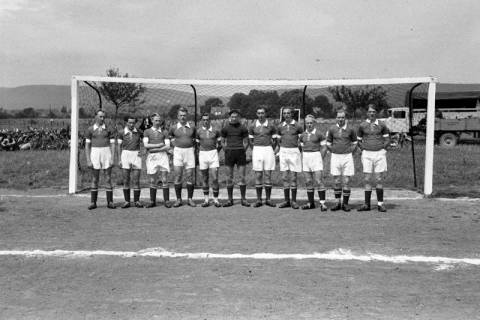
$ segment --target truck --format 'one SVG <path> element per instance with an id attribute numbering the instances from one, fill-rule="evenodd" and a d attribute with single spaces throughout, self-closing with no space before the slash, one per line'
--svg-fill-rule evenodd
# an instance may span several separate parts
<path id="1" fill-rule="evenodd" d="M 465 138 L 476 139 L 480 138 L 480 118 L 474 113 L 468 117 L 462 118 L 454 118 L 451 112 L 447 119 L 442 111 L 437 110 L 435 120 L 435 125 L 434 134 L 435 140 L 439 145 L 447 147 L 452 147 L 456 145 L 461 138 Z M 393 140 L 399 143 L 410 134 L 409 112 L 409 108 L 405 107 L 396 107 L 388 110 L 388 116 L 384 121 L 391 133 Z M 425 133 L 426 129 L 425 113 L 418 113 L 414 112 L 412 118 L 413 135 Z"/>

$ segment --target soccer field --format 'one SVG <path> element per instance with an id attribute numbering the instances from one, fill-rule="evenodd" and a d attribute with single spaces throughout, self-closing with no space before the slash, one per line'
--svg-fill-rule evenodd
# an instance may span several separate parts
<path id="1" fill-rule="evenodd" d="M 2 319 L 256 319 L 316 319 L 323 318 L 346 319 L 480 319 L 480 263 L 479 202 L 435 199 L 386 199 L 390 209 L 385 215 L 375 211 L 364 213 L 326 212 L 271 208 L 244 208 L 238 205 L 227 209 L 181 207 L 177 209 L 123 209 L 109 210 L 103 207 L 93 211 L 86 210 L 86 197 L 57 195 L 29 197 L 14 196 L 4 190 L 0 199 L 0 288 L 0 314 Z"/>

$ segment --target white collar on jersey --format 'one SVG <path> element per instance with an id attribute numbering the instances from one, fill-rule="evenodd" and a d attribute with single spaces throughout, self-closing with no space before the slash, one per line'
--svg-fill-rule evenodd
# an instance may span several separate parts
<path id="1" fill-rule="evenodd" d="M 292 125 L 296 124 L 296 122 L 293 118 L 292 120 L 288 125 L 286 121 L 285 120 L 282 124 L 282 126 L 290 125 Z"/>
<path id="2" fill-rule="evenodd" d="M 310 132 L 307 130 L 304 131 L 308 134 L 315 134 L 316 133 L 316 129 L 315 126 L 312 132 Z"/>
<path id="3" fill-rule="evenodd" d="M 203 126 L 202 125 L 202 129 L 205 130 L 212 132 L 213 132 L 213 129 L 211 125 L 209 129 L 208 127 L 208 129 Z"/>
<path id="4" fill-rule="evenodd" d="M 268 121 L 266 118 L 265 121 L 263 124 L 259 122 L 258 118 L 255 122 L 255 127 L 264 126 L 264 127 L 268 127 Z"/>
<path id="5" fill-rule="evenodd" d="M 346 130 L 347 126 L 347 123 L 346 120 L 344 126 L 340 127 L 338 123 L 335 125 L 341 129 Z"/>
<path id="6" fill-rule="evenodd" d="M 100 127 L 105 130 L 106 129 L 106 125 L 104 124 L 101 126 L 100 126 L 95 123 L 94 122 L 93 129 L 94 130 L 96 130 Z"/>
<path id="7" fill-rule="evenodd" d="M 134 127 L 132 131 L 129 130 L 128 127 L 125 127 L 124 130 L 124 134 L 130 133 L 131 132 L 135 132 L 136 134 L 137 131 L 138 130 Z"/>
<path id="8" fill-rule="evenodd" d="M 177 127 L 176 125 L 177 129 L 183 127 L 180 122 L 177 122 Z M 190 128 L 190 124 L 187 122 L 186 121 L 185 127 Z"/>
<path id="9" fill-rule="evenodd" d="M 379 124 L 379 122 L 377 118 L 374 123 L 374 124 L 378 126 Z M 371 123 L 371 120 L 370 119 L 366 119 L 367 124 L 368 123 Z"/>
<path id="10" fill-rule="evenodd" d="M 162 131 L 162 127 L 161 126 L 157 128 L 156 128 L 153 126 L 149 129 L 153 129 L 151 130 L 161 132 Z"/>

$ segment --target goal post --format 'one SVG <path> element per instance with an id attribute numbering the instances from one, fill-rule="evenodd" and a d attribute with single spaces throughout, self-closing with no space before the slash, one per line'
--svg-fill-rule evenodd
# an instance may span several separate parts
<path id="1" fill-rule="evenodd" d="M 405 93 L 420 84 L 428 97 L 426 120 L 427 127 L 425 145 L 423 193 L 426 197 L 432 194 L 433 178 L 433 164 L 436 78 L 430 77 L 355 79 L 325 79 L 271 80 L 234 80 L 160 79 L 91 76 L 72 76 L 71 83 L 71 127 L 69 179 L 69 194 L 76 193 L 79 185 L 79 145 L 81 141 L 78 134 L 85 130 L 79 122 L 80 108 L 98 109 L 98 106 L 105 108 L 112 108 L 102 97 L 99 92 L 93 93 L 94 88 L 99 88 L 106 83 L 131 84 L 141 85 L 145 90 L 140 104 L 144 113 L 160 112 L 166 115 L 170 109 L 176 106 L 192 107 L 195 122 L 199 116 L 200 108 L 197 104 L 205 106 L 211 101 L 217 101 L 220 106 L 218 113 L 219 117 L 224 117 L 227 109 L 233 106 L 243 112 L 242 108 L 247 105 L 267 105 L 269 111 L 273 113 L 270 118 L 279 120 L 278 113 L 281 108 L 286 106 L 301 110 L 301 118 L 305 118 L 306 113 L 317 112 L 317 117 L 323 117 L 327 112 L 322 109 L 324 104 L 330 104 L 336 107 L 342 105 L 347 108 L 353 108 L 353 118 L 356 116 L 355 102 L 340 102 L 334 99 L 334 88 L 349 88 L 353 91 L 368 95 L 364 88 L 378 88 L 384 95 L 384 102 L 390 107 L 405 107 Z M 323 96 L 324 103 L 318 96 Z"/>

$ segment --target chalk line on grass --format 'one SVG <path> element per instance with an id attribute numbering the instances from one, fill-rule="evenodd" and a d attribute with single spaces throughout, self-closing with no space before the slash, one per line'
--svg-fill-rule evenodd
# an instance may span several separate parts
<path id="1" fill-rule="evenodd" d="M 480 266 L 480 258 L 455 258 L 435 256 L 415 256 L 401 255 L 391 256 L 372 253 L 368 252 L 364 254 L 355 254 L 351 250 L 341 249 L 337 249 L 324 253 L 319 253 L 315 252 L 310 254 L 290 253 L 254 253 L 250 254 L 234 253 L 210 253 L 206 252 L 186 253 L 169 251 L 162 248 L 150 248 L 138 251 L 115 251 L 95 250 L 91 251 L 83 250 L 0 250 L 0 256 L 50 257 L 69 258 L 84 258 L 100 256 L 126 258 L 142 257 L 163 258 L 207 259 L 243 259 L 266 260 L 285 260 L 290 259 L 297 260 L 314 259 L 318 260 L 341 261 L 380 262 L 397 264 L 414 263 L 423 263 L 436 265 L 435 270 L 447 270 L 456 265 L 467 265 Z"/>

